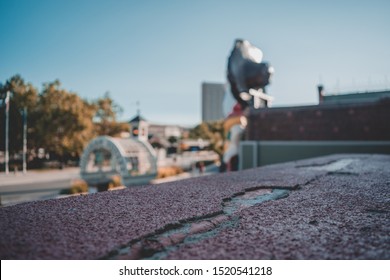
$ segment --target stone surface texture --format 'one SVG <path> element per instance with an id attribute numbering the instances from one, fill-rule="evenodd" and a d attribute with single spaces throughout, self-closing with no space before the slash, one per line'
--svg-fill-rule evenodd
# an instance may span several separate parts
<path id="1" fill-rule="evenodd" d="M 347 155 L 330 156 L 262 167 L 243 171 L 206 176 L 158 185 L 152 185 L 54 200 L 38 201 L 0 208 L 0 259 L 7 259 L 318 259 L 390 259 L 390 155 Z"/>

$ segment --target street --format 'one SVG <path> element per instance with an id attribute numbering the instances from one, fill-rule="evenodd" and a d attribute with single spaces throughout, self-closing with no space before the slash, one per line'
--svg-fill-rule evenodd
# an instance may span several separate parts
<path id="1" fill-rule="evenodd" d="M 0 201 L 2 206 L 5 206 L 23 202 L 53 198 L 57 196 L 62 189 L 69 188 L 72 180 L 79 178 L 79 168 L 69 168 L 62 170 L 34 171 L 28 171 L 27 175 L 20 172 L 15 174 L 13 173 L 8 174 L 0 173 Z"/>
<path id="2" fill-rule="evenodd" d="M 62 170 L 30 171 L 26 175 L 21 172 L 15 174 L 11 173 L 7 175 L 0 173 L 0 206 L 6 206 L 13 205 L 19 203 L 40 200 L 55 198 L 59 196 L 59 191 L 70 187 L 72 180 L 79 178 L 79 168 L 69 168 Z M 218 167 L 215 165 L 211 165 L 206 167 L 204 174 L 199 174 L 198 171 L 188 172 L 179 175 L 161 179 L 154 179 L 151 183 L 155 184 L 178 180 L 193 177 L 197 177 L 203 175 L 208 175 L 214 173 L 218 173 Z"/>

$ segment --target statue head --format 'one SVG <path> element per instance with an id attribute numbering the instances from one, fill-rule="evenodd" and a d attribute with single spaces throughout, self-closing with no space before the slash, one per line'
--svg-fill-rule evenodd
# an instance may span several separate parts
<path id="1" fill-rule="evenodd" d="M 246 40 L 236 39 L 233 49 L 228 60 L 227 75 L 233 96 L 240 104 L 244 108 L 251 104 L 250 96 L 249 94 L 251 89 L 256 91 L 260 90 L 265 94 L 265 87 L 270 83 L 270 79 L 274 69 L 266 62 L 262 62 L 263 54 L 261 50 L 250 43 L 250 42 Z"/>

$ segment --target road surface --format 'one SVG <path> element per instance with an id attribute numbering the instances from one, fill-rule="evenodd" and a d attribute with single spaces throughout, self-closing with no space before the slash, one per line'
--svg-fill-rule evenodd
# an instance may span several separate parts
<path id="1" fill-rule="evenodd" d="M 0 191 L 1 205 L 4 206 L 23 202 L 53 198 L 58 196 L 60 190 L 70 187 L 72 180 L 79 178 L 79 168 L 68 168 L 63 170 L 35 171 L 30 171 L 26 174 L 20 173 L 15 174 L 11 173 L 7 175 L 3 173 L 0 174 Z"/>

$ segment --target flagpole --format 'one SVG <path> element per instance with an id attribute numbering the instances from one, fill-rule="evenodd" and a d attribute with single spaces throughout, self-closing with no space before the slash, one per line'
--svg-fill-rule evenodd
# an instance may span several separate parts
<path id="1" fill-rule="evenodd" d="M 5 102 L 6 103 L 5 118 L 6 116 L 5 133 L 5 174 L 9 174 L 9 116 L 10 98 L 10 92 L 8 91 L 7 90 Z"/>

